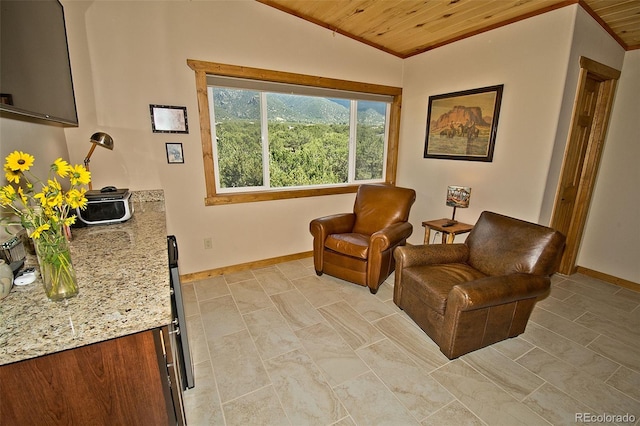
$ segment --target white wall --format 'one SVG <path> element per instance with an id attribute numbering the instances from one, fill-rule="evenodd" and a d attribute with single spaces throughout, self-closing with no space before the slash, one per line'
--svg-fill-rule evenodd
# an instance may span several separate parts
<path id="1" fill-rule="evenodd" d="M 640 50 L 626 52 L 608 131 L 591 207 L 581 249 L 578 256 L 578 264 L 600 272 L 635 282 L 640 283 L 640 201 L 637 190 L 640 183 L 640 169 L 637 162 L 640 157 L 640 96 Z"/>
<path id="2" fill-rule="evenodd" d="M 620 70 L 624 59 L 624 50 L 582 7 L 574 6 L 576 10 L 575 21 L 571 51 L 569 58 L 565 83 L 564 92 L 552 157 L 540 217 L 540 223 L 546 224 L 550 223 L 566 145 L 571 122 L 571 116 L 575 100 L 580 70 L 580 57 L 583 56 L 611 67 Z"/>
<path id="3" fill-rule="evenodd" d="M 89 149 L 88 138 L 95 130 L 107 131 L 115 140 L 114 152 L 96 149 L 91 164 L 95 187 L 110 185 L 135 189 L 165 189 L 169 232 L 177 235 L 181 250 L 181 274 L 189 273 L 312 250 L 312 240 L 308 230 L 309 220 L 318 216 L 352 209 L 354 194 L 221 206 L 204 207 L 205 190 L 194 73 L 185 65 L 188 58 L 396 86 L 402 84 L 402 60 L 293 17 L 254 1 L 162 2 L 134 2 L 106 1 L 86 2 L 64 1 L 80 124 L 79 128 L 65 130 L 72 160 L 80 161 Z M 151 130 L 148 104 L 187 106 L 190 133 L 186 135 L 153 134 Z M 179 142 L 183 144 L 185 165 L 167 165 L 164 142 Z M 204 237 L 213 237 L 214 249 L 204 251 L 203 242 Z"/>
<path id="4" fill-rule="evenodd" d="M 463 185 L 472 187 L 469 209 L 458 209 L 456 219 L 473 224 L 483 210 L 489 210 L 537 222 L 543 197 L 558 121 L 571 46 L 575 7 L 567 7 L 463 40 L 405 60 L 403 104 L 398 185 L 417 188 L 417 203 L 412 210 L 411 218 L 415 231 L 409 242 L 420 243 L 422 235 L 421 221 L 451 216 L 452 209 L 445 205 L 446 185 Z M 423 158 L 428 102 L 429 96 L 488 86 L 505 84 L 497 132 L 493 162 L 430 159 Z M 458 236 L 457 241 L 464 240 L 465 236 Z"/>

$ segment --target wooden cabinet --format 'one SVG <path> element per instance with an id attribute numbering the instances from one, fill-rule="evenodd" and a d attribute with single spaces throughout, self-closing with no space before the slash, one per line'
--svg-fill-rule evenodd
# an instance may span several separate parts
<path id="1" fill-rule="evenodd" d="M 0 425 L 42 425 L 46 424 L 103 425 L 127 424 L 132 425 L 168 425 L 183 424 L 180 386 L 175 384 L 172 389 L 169 370 L 175 367 L 173 362 L 167 362 L 166 356 L 171 353 L 167 327 L 142 332 L 48 355 L 0 366 Z"/>

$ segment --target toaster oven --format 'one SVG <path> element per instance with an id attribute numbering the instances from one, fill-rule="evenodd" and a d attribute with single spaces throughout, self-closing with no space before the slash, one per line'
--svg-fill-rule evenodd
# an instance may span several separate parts
<path id="1" fill-rule="evenodd" d="M 103 190 L 92 190 L 86 192 L 87 204 L 85 209 L 76 209 L 78 220 L 85 225 L 95 225 L 119 223 L 124 222 L 132 217 L 134 209 L 131 199 L 131 194 L 127 188 L 121 189 L 111 188 L 107 191 Z"/>

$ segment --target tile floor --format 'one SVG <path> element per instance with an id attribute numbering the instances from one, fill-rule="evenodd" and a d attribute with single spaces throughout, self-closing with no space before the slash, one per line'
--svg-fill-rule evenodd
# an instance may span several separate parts
<path id="1" fill-rule="evenodd" d="M 640 414 L 640 294 L 582 275 L 554 277 L 550 296 L 537 304 L 525 334 L 449 361 L 420 329 L 392 303 L 393 274 L 374 296 L 367 289 L 325 275 L 316 277 L 311 258 L 184 284 L 189 336 L 195 365 L 196 387 L 184 392 L 188 425 L 517 425 L 563 425 L 600 420 L 598 424 L 638 424 Z"/>

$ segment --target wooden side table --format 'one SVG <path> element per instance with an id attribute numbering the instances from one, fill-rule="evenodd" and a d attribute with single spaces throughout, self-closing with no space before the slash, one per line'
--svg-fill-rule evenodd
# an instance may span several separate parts
<path id="1" fill-rule="evenodd" d="M 450 219 L 441 219 L 422 222 L 422 225 L 425 229 L 424 244 L 429 244 L 430 234 L 431 230 L 437 231 L 442 233 L 442 244 L 449 244 L 453 243 L 456 235 L 470 232 L 473 228 L 474 225 L 458 222 L 450 226 L 442 226 L 449 223 Z"/>

